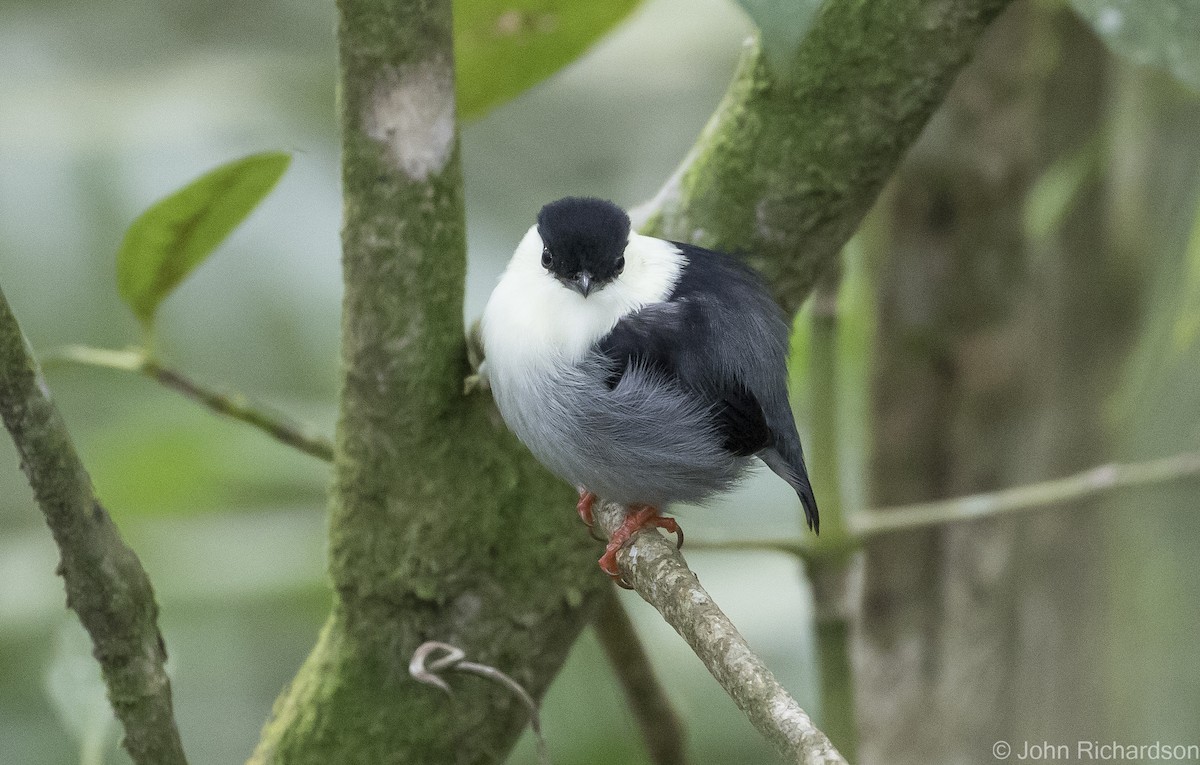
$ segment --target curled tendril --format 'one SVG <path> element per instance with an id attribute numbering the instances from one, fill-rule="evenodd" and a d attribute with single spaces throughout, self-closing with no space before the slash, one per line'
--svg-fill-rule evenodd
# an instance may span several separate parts
<path id="1" fill-rule="evenodd" d="M 535 737 L 539 765 L 551 765 L 545 740 L 542 734 L 538 704 L 520 684 L 503 672 L 488 665 L 467 661 L 465 651 L 455 646 L 437 641 L 427 641 L 418 647 L 410 660 L 409 673 L 416 681 L 437 687 L 450 695 L 454 695 L 451 686 L 438 674 L 445 670 L 451 670 L 470 673 L 499 683 L 507 688 L 523 702 L 530 712 L 530 725 Z M 431 657 L 440 653 L 435 659 Z"/>

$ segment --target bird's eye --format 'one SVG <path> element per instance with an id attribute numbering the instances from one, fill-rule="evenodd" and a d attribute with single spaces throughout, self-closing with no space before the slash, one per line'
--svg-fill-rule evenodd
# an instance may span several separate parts
<path id="1" fill-rule="evenodd" d="M 541 263 L 543 267 L 548 269 L 552 266 L 553 260 L 551 252 L 548 248 L 544 248 L 541 257 Z"/>
<path id="2" fill-rule="evenodd" d="M 615 274 L 619 275 L 622 273 L 625 266 L 625 257 L 620 255 L 615 262 Z"/>

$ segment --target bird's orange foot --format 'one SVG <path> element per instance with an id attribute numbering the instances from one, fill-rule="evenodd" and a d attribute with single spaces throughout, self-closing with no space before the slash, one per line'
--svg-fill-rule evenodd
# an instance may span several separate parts
<path id="1" fill-rule="evenodd" d="M 600 569 L 612 578 L 615 583 L 624 588 L 631 589 L 630 585 L 624 580 L 618 567 L 616 557 L 618 552 L 636 532 L 644 528 L 662 528 L 677 536 L 677 547 L 682 547 L 684 539 L 682 530 L 674 518 L 661 516 L 657 508 L 650 506 L 634 506 L 621 525 L 613 534 L 609 541 L 604 554 L 598 561 Z"/>

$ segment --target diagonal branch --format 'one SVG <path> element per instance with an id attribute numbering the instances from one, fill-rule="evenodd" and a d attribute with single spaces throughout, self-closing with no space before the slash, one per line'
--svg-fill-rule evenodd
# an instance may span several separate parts
<path id="1" fill-rule="evenodd" d="M 748 48 L 723 102 L 683 164 L 654 199 L 634 215 L 646 233 L 746 255 L 748 262 L 762 272 L 787 311 L 796 310 L 860 223 L 902 157 L 945 96 L 987 25 L 1010 0 L 871 0 L 830 0 L 822 3 L 813 24 L 790 61 L 773 66 L 756 43 Z"/>
<path id="2" fill-rule="evenodd" d="M 252 401 L 240 393 L 222 391 L 201 384 L 179 371 L 148 357 L 140 350 L 115 350 L 76 345 L 71 345 L 52 351 L 45 356 L 46 361 L 63 361 L 124 371 L 140 374 L 176 391 L 216 413 L 248 424 L 264 432 L 281 442 L 328 463 L 333 459 L 332 442 L 309 425 L 295 421 L 285 415 Z"/>
<path id="3" fill-rule="evenodd" d="M 713 676 L 753 724 L 789 762 L 812 764 L 846 763 L 844 759 L 751 649 L 736 628 L 701 586 L 672 542 L 653 531 L 641 531 L 618 553 L 618 564 L 624 578 L 642 598 L 655 607 L 669 624 L 685 639 Z M 594 515 L 598 526 L 611 536 L 625 518 L 626 509 L 610 502 L 600 502 Z"/>
<path id="4" fill-rule="evenodd" d="M 166 650 L 157 626 L 158 609 L 150 582 L 136 555 L 124 542 L 105 509 L 94 496 L 90 478 L 77 456 L 59 412 L 50 400 L 45 383 L 6 300 L 0 292 L 0 412 L 21 457 L 21 464 L 61 553 L 59 572 L 65 580 L 68 606 L 75 610 L 92 639 L 113 708 L 125 729 L 123 745 L 137 765 L 184 765 L 186 761 L 174 719 L 169 679 L 164 670 Z"/>

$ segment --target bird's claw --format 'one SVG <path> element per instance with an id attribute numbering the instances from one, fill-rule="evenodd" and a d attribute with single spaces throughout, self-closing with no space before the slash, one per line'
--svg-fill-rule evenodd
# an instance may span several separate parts
<path id="1" fill-rule="evenodd" d="M 597 535 L 594 529 L 594 515 L 593 510 L 594 504 L 597 498 L 595 494 L 582 488 L 579 488 L 579 500 L 577 504 L 577 511 L 582 521 L 589 528 L 589 536 L 596 541 L 605 541 L 603 538 Z"/>
<path id="2" fill-rule="evenodd" d="M 617 554 L 629 541 L 636 532 L 648 527 L 661 528 L 677 536 L 677 550 L 683 546 L 684 536 L 682 529 L 674 518 L 661 516 L 657 508 L 643 505 L 641 508 L 629 514 L 621 525 L 614 531 L 604 553 L 598 561 L 600 569 L 612 578 L 615 583 L 625 589 L 633 589 L 631 585 L 625 580 L 617 564 Z M 581 506 L 583 501 L 581 496 Z"/>
<path id="3" fill-rule="evenodd" d="M 670 517 L 659 516 L 650 522 L 658 528 L 662 528 L 668 532 L 675 534 L 677 550 L 682 549 L 684 542 L 684 533 L 682 529 L 675 519 Z"/>
<path id="4" fill-rule="evenodd" d="M 593 506 L 597 496 L 584 488 L 578 488 L 579 498 L 576 509 L 583 523 L 590 528 L 594 525 L 594 521 Z"/>

